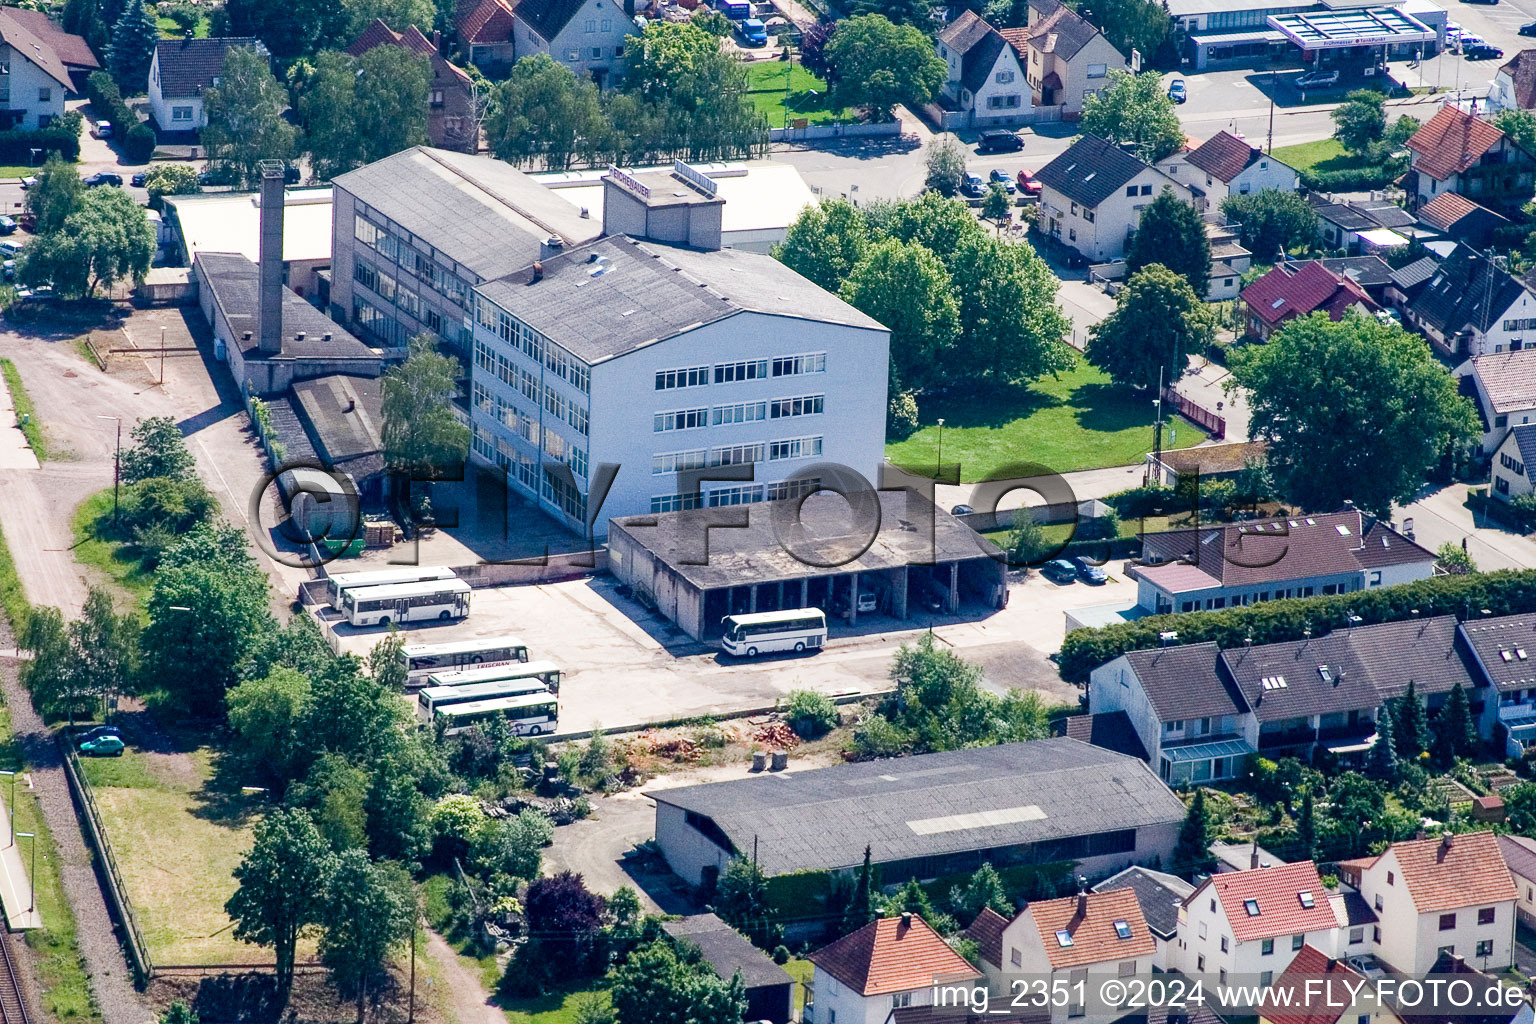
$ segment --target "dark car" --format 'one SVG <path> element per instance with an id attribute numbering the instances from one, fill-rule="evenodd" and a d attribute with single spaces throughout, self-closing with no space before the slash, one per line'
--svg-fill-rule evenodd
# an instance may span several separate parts
<path id="1" fill-rule="evenodd" d="M 979 198 L 985 196 L 987 189 L 986 184 L 979 174 L 967 174 L 961 189 L 963 195 L 974 198 Z"/>
<path id="2" fill-rule="evenodd" d="M 1174 79 L 1171 83 L 1168 92 L 1168 98 L 1178 105 L 1186 102 L 1187 98 L 1186 84 L 1183 79 Z"/>
<path id="3" fill-rule="evenodd" d="M 109 172 L 99 172 L 84 179 L 84 183 L 87 187 L 106 186 L 121 187 L 124 181 L 120 175 Z"/>
<path id="4" fill-rule="evenodd" d="M 140 172 L 133 175 L 130 180 L 130 184 L 134 187 L 144 188 L 146 177 L 146 172 Z"/>
<path id="5" fill-rule="evenodd" d="M 1500 0 L 1460 0 L 1464 3 L 1480 3 L 1493 5 L 1498 3 Z"/>
<path id="6" fill-rule="evenodd" d="M 1075 582 L 1078 577 L 1077 569 L 1071 562 L 1061 559 L 1057 559 L 1048 562 L 1040 567 L 1041 574 L 1048 579 L 1059 584 L 1065 585 Z"/>
<path id="7" fill-rule="evenodd" d="M 77 742 L 84 743 L 107 735 L 120 736 L 120 731 L 118 727 L 110 725 L 100 725 L 91 728 L 79 734 L 77 738 Z"/>
<path id="8" fill-rule="evenodd" d="M 973 507 L 967 504 L 957 504 L 951 508 L 951 515 L 958 516 L 971 514 L 975 511 Z"/>
<path id="9" fill-rule="evenodd" d="M 1078 578 L 1087 583 L 1095 585 L 1105 584 L 1108 580 L 1108 575 L 1103 568 L 1090 562 L 1086 559 L 1080 556 L 1071 559 L 1071 563 Z"/>
<path id="10" fill-rule="evenodd" d="M 1522 36 L 1536 36 L 1536 21 L 1522 25 L 1518 30 L 1518 34 Z"/>
<path id="11" fill-rule="evenodd" d="M 1014 152 L 1021 151 L 1024 147 L 1024 143 L 1021 137 L 1014 132 L 1003 130 L 990 130 L 982 133 L 978 146 L 979 151 L 984 153 L 997 152 Z"/>
<path id="12" fill-rule="evenodd" d="M 1463 54 L 1466 59 L 1473 60 L 1482 60 L 1503 58 L 1503 50 L 1487 43 L 1470 45 L 1464 49 Z"/>
<path id="13" fill-rule="evenodd" d="M 9 235 L 13 233 L 17 230 L 17 223 L 12 217 L 0 215 L 0 235 Z"/>
<path id="14" fill-rule="evenodd" d="M 1000 169 L 992 169 L 989 174 L 989 181 L 998 184 L 1010 195 L 1016 193 L 1016 187 L 1010 176 L 1004 171 Z"/>

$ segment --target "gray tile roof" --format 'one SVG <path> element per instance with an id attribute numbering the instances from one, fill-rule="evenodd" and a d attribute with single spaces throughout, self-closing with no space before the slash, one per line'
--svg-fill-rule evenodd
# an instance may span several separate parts
<path id="1" fill-rule="evenodd" d="M 537 278 L 531 264 L 478 288 L 480 294 L 587 362 L 595 364 L 744 310 L 797 319 L 823 321 L 872 330 L 886 330 L 876 321 L 765 254 L 729 249 L 705 251 L 631 239 L 626 236 L 608 236 L 542 261 L 542 275 Z"/>
<path id="2" fill-rule="evenodd" d="M 1520 281 L 1467 246 L 1458 244 L 1450 256 L 1440 263 L 1430 280 L 1412 304 L 1412 312 L 1443 334 L 1451 334 L 1472 326 L 1484 331 L 1499 320 L 1525 289 Z"/>
<path id="3" fill-rule="evenodd" d="M 579 209 L 509 164 L 492 158 L 416 146 L 337 177 L 332 183 L 485 280 L 526 267 L 539 258 L 543 242 L 553 235 L 574 247 L 601 234 L 601 218 L 583 218 Z"/>
<path id="4" fill-rule="evenodd" d="M 70 41 L 80 39 L 55 30 L 51 33 L 41 32 L 32 18 L 19 16 L 14 8 L 0 8 L 0 40 L 11 47 L 14 52 L 32 63 L 68 91 L 74 91 L 67 62 L 61 54 L 57 39 L 66 50 L 76 49 Z M 33 12 L 19 12 L 29 16 Z"/>
<path id="5" fill-rule="evenodd" d="M 256 264 L 241 254 L 199 252 L 196 259 L 234 335 L 230 343 L 240 345 L 246 361 L 269 358 L 260 353 L 256 337 L 259 282 Z M 283 346 L 280 358 L 382 359 L 379 353 L 285 286 L 283 290 L 282 321 Z M 253 336 L 249 343 L 242 343 L 242 334 L 248 330 Z M 296 337 L 301 331 L 306 336 L 302 341 Z M 323 338 L 329 332 L 330 340 Z"/>
<path id="6" fill-rule="evenodd" d="M 1066 151 L 1040 169 L 1036 176 L 1044 185 L 1062 193 L 1070 200 L 1094 208 L 1150 166 L 1105 140 L 1085 134 Z"/>
<path id="7" fill-rule="evenodd" d="M 1094 893 L 1126 888 L 1133 890 L 1149 928 L 1162 939 L 1170 939 L 1177 932 L 1178 904 L 1195 889 L 1191 884 L 1173 875 L 1139 866 L 1133 866 L 1111 876 L 1093 887 Z"/>
<path id="8" fill-rule="evenodd" d="M 672 938 L 691 942 L 699 948 L 704 958 L 721 978 L 729 980 L 738 970 L 747 989 L 794 984 L 794 979 L 745 937 L 713 913 L 704 913 L 664 922 L 661 927 Z"/>
<path id="9" fill-rule="evenodd" d="M 760 865 L 769 876 L 795 871 L 847 868 L 860 864 L 867 844 L 878 863 L 1074 837 L 1183 821 L 1185 806 L 1141 761 L 1064 737 L 837 766 L 650 792 L 652 799 L 712 819 L 739 852 L 756 848 Z M 1012 811 L 1000 825 L 956 816 Z"/>
<path id="10" fill-rule="evenodd" d="M 220 74 L 227 50 L 239 47 L 255 47 L 259 53 L 266 55 L 266 48 L 254 37 L 218 37 L 199 39 L 178 38 L 161 40 L 156 44 L 162 94 L 166 99 L 195 97 L 211 86 Z"/>
<path id="11" fill-rule="evenodd" d="M 1478 355 L 1472 359 L 1472 371 L 1486 393 L 1495 414 L 1536 407 L 1536 348 L 1526 348 L 1515 351 Z"/>
<path id="12" fill-rule="evenodd" d="M 1525 689 L 1536 685 L 1536 613 L 1521 614 L 1479 619 L 1462 623 L 1459 631 L 1464 644 L 1482 668 L 1482 674 L 1499 690 Z M 1523 650 L 1527 657 L 1519 657 Z"/>
<path id="13" fill-rule="evenodd" d="M 1325 268 L 1336 274 L 1348 277 L 1367 289 L 1382 287 L 1392 281 L 1392 267 L 1378 256 L 1364 256 L 1333 258 L 1326 258 L 1319 260 Z"/>
<path id="14" fill-rule="evenodd" d="M 1528 879 L 1536 879 L 1536 840 L 1527 837 L 1508 835 L 1498 835 L 1497 840 L 1502 854 L 1511 872 Z"/>
<path id="15" fill-rule="evenodd" d="M 1188 719 L 1242 714 L 1246 709 L 1246 704 L 1238 690 L 1215 671 L 1220 650 L 1214 642 L 1132 651 L 1125 655 L 1160 721 L 1179 721 Z"/>
<path id="16" fill-rule="evenodd" d="M 1393 283 L 1400 289 L 1407 290 L 1422 284 L 1430 279 L 1439 265 L 1439 261 L 1430 256 L 1425 256 L 1393 271 L 1391 277 Z"/>
<path id="17" fill-rule="evenodd" d="M 1511 432 L 1514 436 L 1518 448 L 1521 454 L 1522 461 L 1526 464 L 1528 476 L 1532 471 L 1531 467 L 1536 467 L 1536 424 L 1521 424 L 1512 428 Z"/>
<path id="18" fill-rule="evenodd" d="M 1107 749 L 1144 759 L 1149 756 L 1125 711 L 1114 711 L 1070 716 L 1065 720 L 1065 735 Z"/>

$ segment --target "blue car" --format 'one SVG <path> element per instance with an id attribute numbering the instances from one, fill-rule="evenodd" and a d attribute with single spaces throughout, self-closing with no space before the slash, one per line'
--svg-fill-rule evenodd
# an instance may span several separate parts
<path id="1" fill-rule="evenodd" d="M 1075 582 L 1078 576 L 1076 568 L 1072 563 L 1062 559 L 1057 559 L 1048 562 L 1040 567 L 1041 574 L 1049 580 L 1062 585 L 1067 585 Z"/>
<path id="2" fill-rule="evenodd" d="M 1104 585 L 1108 580 L 1108 576 L 1104 569 L 1080 556 L 1072 558 L 1071 563 L 1076 577 L 1086 583 L 1094 585 Z"/>
<path id="3" fill-rule="evenodd" d="M 1186 82 L 1182 79 L 1174 79 L 1170 85 L 1168 92 L 1169 99 L 1177 104 L 1181 104 L 1187 101 Z"/>
<path id="4" fill-rule="evenodd" d="M 764 23 L 760 19 L 754 18 L 747 18 L 740 24 L 740 36 L 744 45 L 753 47 L 766 46 L 768 42 Z"/>

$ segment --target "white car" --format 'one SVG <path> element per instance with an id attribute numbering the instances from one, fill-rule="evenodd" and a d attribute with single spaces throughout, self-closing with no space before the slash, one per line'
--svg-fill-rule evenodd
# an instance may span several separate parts
<path id="1" fill-rule="evenodd" d="M 1454 40 L 1460 38 L 1463 30 L 1459 24 L 1452 21 L 1447 21 L 1445 33 L 1447 40 Z"/>

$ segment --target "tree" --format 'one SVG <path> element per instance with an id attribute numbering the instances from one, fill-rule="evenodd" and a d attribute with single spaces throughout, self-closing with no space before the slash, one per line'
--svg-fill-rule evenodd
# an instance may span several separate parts
<path id="1" fill-rule="evenodd" d="M 1477 567 L 1475 561 L 1462 544 L 1446 541 L 1437 549 L 1436 558 L 1438 565 L 1447 572 L 1454 575 L 1464 575 L 1477 572 Z"/>
<path id="2" fill-rule="evenodd" d="M 996 231 L 1000 234 L 1001 223 L 1009 219 L 1013 203 L 1003 186 L 999 183 L 994 181 L 989 184 L 987 193 L 983 200 L 982 210 L 981 214 L 983 218 L 994 222 Z"/>
<path id="3" fill-rule="evenodd" d="M 1056 302 L 1060 281 L 1029 245 L 990 239 L 979 233 L 963 238 L 954 248 L 951 268 L 952 288 L 958 300 L 960 331 L 959 348 L 968 354 L 952 372 L 953 378 L 1002 386 L 1019 385 L 1071 369 L 1075 358 L 1065 342 L 1072 325 Z"/>
<path id="4" fill-rule="evenodd" d="M 475 863 L 488 872 L 505 874 L 515 878 L 533 879 L 539 875 L 543 847 L 549 844 L 553 835 L 553 823 L 547 814 L 534 808 L 526 808 L 516 816 L 499 819 L 485 819 L 476 829 L 473 837 L 471 854 Z"/>
<path id="5" fill-rule="evenodd" d="M 834 199 L 817 204 L 808 205 L 789 227 L 783 241 L 772 249 L 774 258 L 826 290 L 836 292 L 862 256 L 870 241 L 870 233 L 864 214 L 847 200 Z"/>
<path id="6" fill-rule="evenodd" d="M 357 141 L 358 127 L 354 114 L 358 75 L 355 59 L 343 52 L 328 50 L 316 55 L 312 70 L 297 88 L 296 108 L 305 129 L 304 148 L 309 153 L 316 178 L 327 180 L 358 165 Z"/>
<path id="7" fill-rule="evenodd" d="M 273 948 L 275 959 L 276 1007 L 285 1008 L 291 990 L 296 948 L 301 932 L 321 921 L 319 893 L 324 892 L 331 861 L 328 849 L 307 812 L 296 809 L 279 808 L 256 825 L 253 845 L 233 874 L 239 886 L 224 906 L 234 925 L 234 936 L 241 941 Z"/>
<path id="8" fill-rule="evenodd" d="M 1377 738 L 1369 753 L 1366 769 L 1370 777 L 1390 783 L 1398 777 L 1399 765 L 1393 729 L 1392 715 L 1384 708 L 1377 716 Z"/>
<path id="9" fill-rule="evenodd" d="M 545 54 L 534 54 L 518 60 L 505 80 L 497 84 L 490 97 L 485 129 L 493 155 L 514 164 L 526 164 L 538 159 L 549 169 L 565 170 L 589 142 L 609 131 L 596 84 L 589 77 L 578 78 L 569 68 Z"/>
<path id="10" fill-rule="evenodd" d="M 452 405 L 460 370 L 457 360 L 439 353 L 432 335 L 422 335 L 411 340 L 406 361 L 386 371 L 383 381 L 383 438 L 387 464 L 394 471 L 420 480 L 450 477 L 460 471 L 468 455 L 469 429 L 458 420 Z"/>
<path id="11" fill-rule="evenodd" d="M 1418 696 L 1415 679 L 1410 681 L 1406 690 L 1398 699 L 1394 709 L 1394 736 L 1399 756 L 1407 760 L 1416 761 L 1422 753 L 1430 748 L 1432 737 L 1425 704 Z"/>
<path id="12" fill-rule="evenodd" d="M 987 0 L 983 15 L 985 21 L 997 28 L 1018 28 L 1027 26 L 1029 9 L 1027 0 Z"/>
<path id="13" fill-rule="evenodd" d="M 959 919 L 969 924 L 984 909 L 989 908 L 1006 918 L 1013 917 L 1014 906 L 998 873 L 989 862 L 984 862 L 970 877 L 964 887 L 956 886 L 951 891 L 950 902 Z"/>
<path id="14" fill-rule="evenodd" d="M 60 230 L 71 213 L 78 209 L 87 191 L 75 164 L 63 161 L 56 153 L 49 156 L 37 175 L 37 182 L 26 191 L 24 201 L 25 211 L 35 219 L 35 235 L 49 235 Z"/>
<path id="15" fill-rule="evenodd" d="M 1079 127 L 1084 134 L 1095 136 L 1117 145 L 1130 147 L 1144 161 L 1153 163 L 1177 151 L 1183 146 L 1185 136 L 1173 104 L 1164 91 L 1160 74 L 1152 70 L 1135 76 L 1128 71 L 1111 70 L 1106 88 L 1084 98 Z"/>
<path id="16" fill-rule="evenodd" d="M 849 934 L 863 927 L 876 917 L 875 897 L 876 889 L 871 847 L 867 843 L 862 865 L 855 882 L 855 886 L 844 914 L 841 929 L 842 934 Z"/>
<path id="17" fill-rule="evenodd" d="M 1306 199 L 1296 193 L 1274 189 L 1263 189 L 1257 192 L 1229 195 L 1221 204 L 1221 212 L 1240 227 L 1242 245 L 1266 260 L 1283 249 L 1288 252 L 1307 252 L 1317 244 L 1318 218 Z"/>
<path id="18" fill-rule="evenodd" d="M 1138 49 L 1148 61 L 1158 61 L 1157 54 L 1170 39 L 1172 21 L 1166 4 L 1153 0 L 1087 0 L 1078 12 L 1090 22 L 1101 27 L 1106 38 L 1122 53 L 1129 54 L 1132 49 Z"/>
<path id="19" fill-rule="evenodd" d="M 814 75 L 825 79 L 828 72 L 825 56 L 825 48 L 835 31 L 837 22 L 816 21 L 802 31 L 800 46 L 800 64 Z"/>
<path id="20" fill-rule="evenodd" d="M 1044 530 L 1027 508 L 1022 507 L 1014 510 L 1011 517 L 1011 528 L 1006 541 L 1010 564 L 1014 566 L 1035 566 L 1046 560 L 1047 556 L 1059 549 L 1060 545 L 1053 542 L 1047 537 Z"/>
<path id="21" fill-rule="evenodd" d="M 1510 108 L 1499 111 L 1491 120 L 1493 124 L 1511 138 L 1514 143 L 1527 152 L 1536 152 L 1536 112 L 1524 109 Z"/>
<path id="22" fill-rule="evenodd" d="M 1477 730 L 1471 715 L 1469 702 L 1464 688 L 1458 681 L 1451 690 L 1434 723 L 1434 756 L 1437 763 L 1443 767 L 1449 767 L 1456 758 L 1470 756 L 1476 752 L 1479 742 Z"/>
<path id="23" fill-rule="evenodd" d="M 1401 149 L 1415 135 L 1422 125 L 1418 119 L 1410 115 L 1403 114 L 1393 121 L 1388 129 L 1384 140 L 1389 147 L 1394 150 Z"/>
<path id="24" fill-rule="evenodd" d="M 959 312 L 948 273 L 933 252 L 919 244 L 887 239 L 871 244 L 843 284 L 841 294 L 846 301 L 891 329 L 890 350 L 895 382 L 900 387 L 921 387 L 942 380 L 943 360 L 959 333 Z"/>
<path id="25" fill-rule="evenodd" d="M 68 632 L 73 654 L 71 697 L 131 693 L 139 659 L 139 623 L 136 613 L 117 614 L 109 591 L 93 586 L 88 592 L 80 617 L 69 624 Z"/>
<path id="26" fill-rule="evenodd" d="M 933 44 L 923 30 L 912 25 L 897 25 L 881 14 L 862 14 L 841 22 L 825 50 L 828 66 L 834 81 L 833 96 L 840 105 L 868 107 L 873 121 L 890 121 L 893 108 L 899 104 L 914 106 L 928 102 L 939 90 L 948 76 L 947 64 L 935 54 Z"/>
<path id="27" fill-rule="evenodd" d="M 881 15 L 898 24 L 914 26 L 924 30 L 932 26 L 932 17 L 935 6 L 934 0 L 853 0 L 849 8 L 849 13 L 853 15 L 863 15 L 876 14 Z"/>
<path id="28" fill-rule="evenodd" d="M 309 757 L 300 732 L 307 716 L 311 690 L 310 679 L 291 667 L 275 666 L 266 677 L 246 680 L 227 693 L 228 721 L 238 740 L 236 748 L 253 770 L 262 776 L 277 797 L 281 797 L 288 783 L 300 774 L 302 762 Z"/>
<path id="29" fill-rule="evenodd" d="M 153 477 L 159 477 L 177 480 L 191 479 L 195 473 L 195 460 L 174 417 L 150 417 L 139 421 L 132 427 L 130 433 L 133 443 L 122 452 L 120 461 L 122 480 L 128 484 Z"/>
<path id="30" fill-rule="evenodd" d="M 177 999 L 158 1017 L 158 1024 L 200 1024 L 198 1014 L 183 1000 Z"/>
<path id="31" fill-rule="evenodd" d="M 1372 146 L 1384 138 L 1386 130 L 1385 95 L 1371 90 L 1359 89 L 1348 92 L 1343 102 L 1332 111 L 1331 116 L 1336 125 L 1334 136 L 1344 148 L 1352 153 L 1363 155 L 1369 152 Z"/>
<path id="32" fill-rule="evenodd" d="M 340 0 L 287 0 L 283 3 L 271 3 L 266 0 L 227 0 L 223 10 L 228 19 L 228 31 L 214 31 L 214 35 L 247 36 L 259 38 L 279 60 L 286 61 L 316 53 L 328 45 L 350 41 L 358 34 L 350 31 L 350 14 Z M 400 22 L 389 22 L 402 31 L 406 26 Z"/>
<path id="33" fill-rule="evenodd" d="M 691 23 L 653 21 L 646 26 L 637 42 L 626 43 L 627 67 L 622 89 L 643 102 L 626 108 L 610 100 L 609 109 L 615 128 L 631 135 L 653 134 L 658 137 L 656 144 L 642 147 L 642 153 L 667 152 L 691 160 L 738 158 L 762 151 L 767 142 L 768 121 L 748 102 L 746 76 L 741 62 L 724 50 L 715 36 Z"/>
<path id="34" fill-rule="evenodd" d="M 609 974 L 613 1008 L 621 1024 L 739 1024 L 746 1012 L 747 1004 L 744 986 L 739 971 L 729 980 L 722 980 L 702 959 L 697 948 L 690 943 L 680 943 L 677 950 L 670 941 L 663 939 L 640 946 Z"/>
<path id="35" fill-rule="evenodd" d="M 760 866 L 748 858 L 737 856 L 729 862 L 719 878 L 711 909 L 722 919 L 763 947 L 771 947 L 770 938 L 777 942 L 779 930 L 767 892 L 767 879 Z"/>
<path id="36" fill-rule="evenodd" d="M 267 159 L 288 160 L 293 156 L 297 130 L 282 117 L 288 103 L 287 93 L 272 74 L 268 60 L 250 47 L 240 46 L 226 50 L 217 85 L 204 91 L 203 104 L 206 121 L 201 137 L 211 160 L 223 163 L 234 171 L 239 184 L 250 185 L 258 180 L 258 163 Z"/>
<path id="37" fill-rule="evenodd" d="M 167 195 L 177 196 L 197 194 L 202 190 L 195 167 L 182 163 L 164 162 L 153 166 L 145 173 L 145 187 L 152 201 Z"/>
<path id="38" fill-rule="evenodd" d="M 20 663 L 19 678 L 30 693 L 34 704 L 45 714 L 56 712 L 68 699 L 74 679 L 72 647 L 62 613 L 56 607 L 42 606 L 33 609 L 27 619 L 19 644 L 31 656 Z"/>
<path id="39" fill-rule="evenodd" d="M 1317 856 L 1317 826 L 1313 792 L 1309 787 L 1303 796 L 1301 809 L 1297 820 L 1296 849 L 1293 854 L 1300 860 L 1315 860 Z"/>
<path id="40" fill-rule="evenodd" d="M 349 18 L 347 34 L 353 37 L 365 30 L 375 19 L 381 20 L 398 30 L 404 31 L 407 26 L 414 25 L 429 39 L 436 23 L 436 8 L 432 0 L 340 0 Z"/>
<path id="41" fill-rule="evenodd" d="M 365 852 L 354 848 L 336 856 L 321 898 L 319 953 L 341 993 L 355 994 L 357 1024 L 362 1024 L 370 984 L 384 975 L 389 956 L 411 938 L 417 916 L 416 898 L 408 873 L 396 863 L 372 863 Z"/>
<path id="42" fill-rule="evenodd" d="M 1115 309 L 1108 317 L 1091 328 L 1086 353 L 1088 361 L 1108 373 L 1117 383 L 1140 388 L 1155 388 L 1172 384 L 1184 373 L 1191 353 L 1203 351 L 1213 339 L 1217 320 L 1211 309 L 1201 300 L 1183 277 L 1158 264 L 1152 264 L 1134 274 L 1117 296 Z"/>
<path id="43" fill-rule="evenodd" d="M 368 658 L 369 671 L 374 681 L 382 688 L 397 693 L 404 693 L 408 680 L 408 670 L 404 653 L 406 635 L 392 624 L 387 635 L 373 647 Z"/>
<path id="44" fill-rule="evenodd" d="M 31 287 L 51 285 L 62 298 L 88 297 L 101 288 L 109 288 L 122 279 L 141 280 L 148 271 L 156 248 L 156 237 L 144 210 L 122 189 L 102 188 L 88 190 L 58 230 L 39 233 L 23 252 L 17 270 L 17 280 Z"/>
<path id="45" fill-rule="evenodd" d="M 108 69 L 125 96 L 137 95 L 145 91 L 151 62 L 160 34 L 154 14 L 142 0 L 130 0 L 112 29 L 112 40 L 106 55 Z"/>
<path id="46" fill-rule="evenodd" d="M 606 903 L 603 897 L 588 890 L 580 874 L 564 871 L 551 876 L 536 879 L 529 884 L 524 902 L 524 909 L 530 934 L 536 937 L 547 955 L 559 961 L 578 974 L 587 974 L 599 968 L 597 940 L 605 924 Z"/>
<path id="47" fill-rule="evenodd" d="M 924 186 L 947 198 L 956 196 L 967 178 L 965 155 L 957 140 L 951 134 L 942 136 L 929 147 L 925 160 L 927 172 Z"/>
<path id="48" fill-rule="evenodd" d="M 1188 878 L 1200 873 L 1208 873 L 1215 867 L 1216 861 L 1210 850 L 1211 819 L 1202 788 L 1196 788 L 1177 838 L 1172 856 L 1171 869 L 1175 874 Z"/>
<path id="49" fill-rule="evenodd" d="M 1369 512 L 1385 518 L 1393 502 L 1407 500 L 1446 453 L 1478 434 L 1476 412 L 1422 341 L 1376 319 L 1351 313 L 1335 324 L 1325 313 L 1293 320 L 1261 346 L 1253 346 L 1234 361 L 1234 377 L 1250 394 L 1251 436 L 1269 443 L 1267 462 L 1283 497 L 1307 510 L 1334 510 L 1350 499 Z"/>
<path id="50" fill-rule="evenodd" d="M 1145 267 L 1155 263 L 1161 264 L 1187 280 L 1195 296 L 1203 302 L 1208 293 L 1211 251 L 1203 220 L 1193 206 L 1178 199 L 1170 187 L 1165 186 L 1161 192 L 1143 212 L 1134 238 L 1126 256 L 1128 274 L 1133 274 Z"/>

